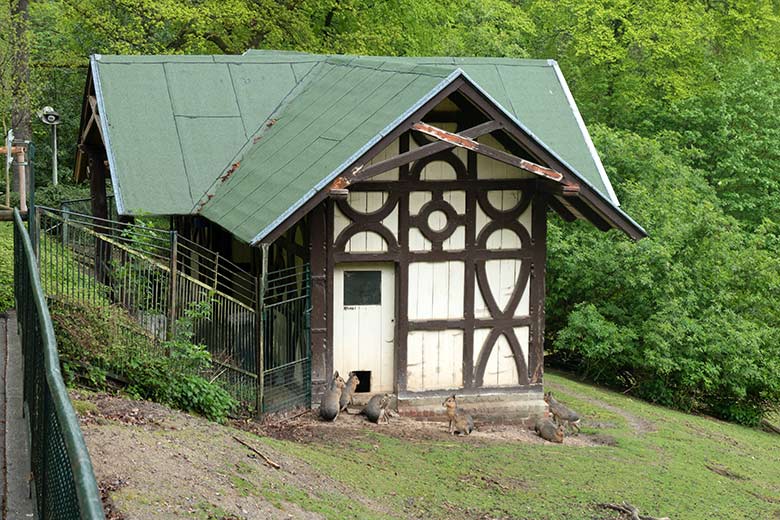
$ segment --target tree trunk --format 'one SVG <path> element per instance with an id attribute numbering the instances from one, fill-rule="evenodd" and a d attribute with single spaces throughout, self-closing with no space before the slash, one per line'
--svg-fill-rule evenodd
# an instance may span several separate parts
<path id="1" fill-rule="evenodd" d="M 13 32 L 13 72 L 12 95 L 13 101 L 11 123 L 16 139 L 29 140 L 32 135 L 29 78 L 29 41 L 28 37 L 29 15 L 29 0 L 10 0 Z M 15 175 L 12 183 L 14 191 L 19 191 L 19 178 Z"/>

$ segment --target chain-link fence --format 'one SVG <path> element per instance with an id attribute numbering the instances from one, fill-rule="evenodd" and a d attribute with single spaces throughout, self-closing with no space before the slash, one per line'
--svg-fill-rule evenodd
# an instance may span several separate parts
<path id="1" fill-rule="evenodd" d="M 24 364 L 24 405 L 30 433 L 31 467 L 38 517 L 44 519 L 104 519 L 100 496 L 90 460 L 75 413 L 70 402 L 60 371 L 56 341 L 31 242 L 18 211 L 14 210 L 14 272 L 15 294 L 19 326 L 21 332 Z"/>

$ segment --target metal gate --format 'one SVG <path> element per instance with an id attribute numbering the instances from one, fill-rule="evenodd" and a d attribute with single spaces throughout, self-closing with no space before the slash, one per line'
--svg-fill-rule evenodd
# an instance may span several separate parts
<path id="1" fill-rule="evenodd" d="M 263 399 L 262 412 L 266 413 L 311 406 L 311 359 L 310 326 L 311 303 L 310 296 L 310 271 L 308 263 L 268 273 L 264 293 L 262 311 L 262 338 L 264 361 L 262 388 Z"/>

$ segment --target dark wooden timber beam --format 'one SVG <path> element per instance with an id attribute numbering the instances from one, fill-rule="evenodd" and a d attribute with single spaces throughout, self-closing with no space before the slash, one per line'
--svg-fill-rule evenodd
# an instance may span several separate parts
<path id="1" fill-rule="evenodd" d="M 567 206 L 556 197 L 549 197 L 549 203 L 550 207 L 566 222 L 572 222 L 578 219 L 577 215 L 572 212 Z"/>
<path id="2" fill-rule="evenodd" d="M 563 173 L 567 183 L 576 183 L 577 179 L 573 172 L 525 131 L 514 124 L 478 90 L 466 81 L 458 90 L 467 100 L 477 106 L 486 117 L 505 123 L 505 131 L 531 154 L 558 171 Z M 612 205 L 604 195 L 588 185 L 582 184 L 578 198 L 586 201 L 589 206 L 616 228 L 621 230 L 635 241 L 647 236 L 646 232 L 624 215 L 619 209 Z"/>
<path id="3" fill-rule="evenodd" d="M 351 171 L 351 175 L 354 179 L 349 183 L 366 179 L 398 167 L 446 150 L 456 147 L 455 143 L 444 141 L 438 141 L 395 156 L 383 161 L 369 166 L 361 165 L 357 166 Z M 489 121 L 455 134 L 464 138 L 474 139 L 502 128 L 502 124 L 495 121 Z"/>
<path id="4" fill-rule="evenodd" d="M 422 122 L 419 122 L 412 125 L 412 129 L 453 145 L 467 149 L 539 176 L 558 182 L 563 181 L 563 174 L 552 169 L 526 160 L 478 142 L 470 138 L 457 134 L 452 133 Z"/>
<path id="5" fill-rule="evenodd" d="M 572 197 L 566 199 L 573 208 L 586 219 L 602 231 L 607 231 L 613 228 L 611 223 L 597 211 L 590 207 L 586 201 L 579 198 Z"/>

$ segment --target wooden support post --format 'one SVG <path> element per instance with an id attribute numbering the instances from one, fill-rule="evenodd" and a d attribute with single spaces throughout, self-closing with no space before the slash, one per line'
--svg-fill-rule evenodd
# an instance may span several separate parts
<path id="1" fill-rule="evenodd" d="M 310 213 L 310 248 L 311 284 L 311 374 L 312 382 L 318 385 L 325 382 L 327 378 L 326 352 L 327 348 L 327 263 L 327 218 L 326 203 L 322 202 Z"/>
<path id="2" fill-rule="evenodd" d="M 105 151 L 101 148 L 85 147 L 88 156 L 90 175 L 91 208 L 92 216 L 96 218 L 93 228 L 96 233 L 108 235 L 110 231 L 105 221 L 108 219 L 106 185 Z M 111 251 L 109 243 L 96 238 L 95 245 L 95 274 L 97 281 L 106 285 L 110 284 L 109 269 Z"/>
<path id="3" fill-rule="evenodd" d="M 257 379 L 256 406 L 256 415 L 260 416 L 263 412 L 264 386 L 264 371 L 265 362 L 264 358 L 265 350 L 265 343 L 264 302 L 267 283 L 268 267 L 269 244 L 261 243 L 261 270 L 257 293 L 257 307 L 256 322 L 258 329 L 257 336 L 258 340 L 256 356 Z"/>
<path id="4" fill-rule="evenodd" d="M 16 162 L 17 170 L 17 176 L 19 184 L 20 207 L 20 211 L 25 214 L 28 210 L 27 203 L 27 191 L 26 168 L 26 153 L 24 149 L 20 149 L 17 154 Z"/>
<path id="5" fill-rule="evenodd" d="M 178 234 L 175 230 L 170 232 L 170 276 L 168 302 L 169 306 L 168 327 L 168 336 L 169 340 L 173 340 L 176 333 L 176 321 L 178 316 L 177 309 L 178 265 Z"/>

